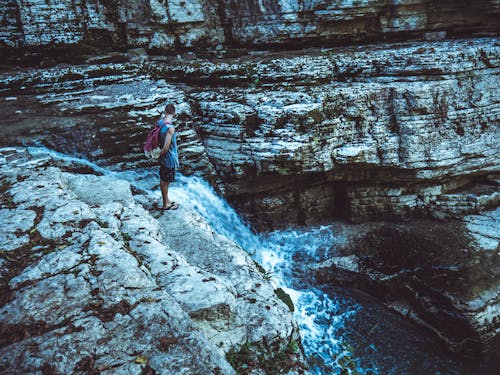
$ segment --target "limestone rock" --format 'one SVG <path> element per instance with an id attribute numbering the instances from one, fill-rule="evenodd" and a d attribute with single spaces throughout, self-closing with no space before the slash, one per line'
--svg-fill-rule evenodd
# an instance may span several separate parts
<path id="1" fill-rule="evenodd" d="M 3 219 L 2 222 L 2 226 L 0 229 L 0 235 L 3 240 L 2 249 L 4 251 L 9 251 L 20 247 L 29 242 L 28 232 L 32 229 L 36 215 L 35 211 L 29 210 L 1 209 L 0 211 L 0 215 Z"/>
<path id="2" fill-rule="evenodd" d="M 141 152 L 146 132 L 157 119 L 165 102 L 174 102 L 178 109 L 176 124 L 179 137 L 182 173 L 202 175 L 219 188 L 233 204 L 258 226 L 269 228 L 284 222 L 307 224 L 324 218 L 341 217 L 358 222 L 370 219 L 427 216 L 444 219 L 461 217 L 498 204 L 498 123 L 496 71 L 499 49 L 496 38 L 419 42 L 391 45 L 312 50 L 288 55 L 268 54 L 213 61 L 195 59 L 181 63 L 105 64 L 4 74 L 2 78 L 5 100 L 0 102 L 4 115 L 5 142 L 18 142 L 19 137 L 27 137 L 67 153 L 78 152 L 98 162 L 118 168 L 132 168 L 148 165 Z M 222 88 L 206 88 L 216 80 Z M 193 86 L 172 85 L 172 81 L 188 83 Z"/>
<path id="3" fill-rule="evenodd" d="M 190 94 L 197 100 L 202 117 L 196 123 L 209 157 L 222 181 L 226 197 L 254 222 L 266 228 L 280 222 L 310 223 L 319 217 L 343 217 L 356 222 L 383 217 L 404 218 L 413 216 L 460 217 L 498 204 L 497 183 L 489 177 L 498 175 L 498 115 L 497 106 L 498 88 L 494 71 L 498 63 L 498 46 L 495 40 L 484 39 L 479 48 L 468 41 L 405 44 L 391 49 L 377 48 L 350 48 L 335 50 L 309 51 L 298 56 L 279 58 L 273 56 L 204 64 L 192 72 L 188 65 L 181 73 L 175 68 L 164 68 L 168 72 L 200 84 L 214 77 L 228 85 L 235 80 L 248 82 L 249 86 L 201 92 Z"/>
<path id="4" fill-rule="evenodd" d="M 0 35 L 0 43 L 6 46 L 29 47 L 82 44 L 102 48 L 147 47 L 153 50 L 174 51 L 181 47 L 214 47 L 220 44 L 255 46 L 274 44 L 351 41 L 355 42 L 374 39 L 422 37 L 428 40 L 441 39 L 445 36 L 469 33 L 492 33 L 498 31 L 498 21 L 499 7 L 496 1 L 481 0 L 472 3 L 438 2 L 425 0 L 403 1 L 388 3 L 382 0 L 366 0 L 360 1 L 344 0 L 333 3 L 325 0 L 303 2 L 284 0 L 269 2 L 250 0 L 241 1 L 233 0 L 216 1 L 212 0 L 160 0 L 109 2 L 71 2 L 67 0 L 57 0 L 49 2 L 38 0 L 23 1 L 5 0 L 0 7 L 1 20 L 4 27 Z"/>
<path id="5" fill-rule="evenodd" d="M 154 371 L 158 373 L 235 373 L 225 355 L 237 351 L 244 345 L 252 347 L 256 355 L 268 361 L 288 347 L 290 340 L 298 340 L 298 329 L 286 305 L 274 295 L 273 287 L 263 277 L 247 254 L 230 240 L 214 233 L 205 221 L 195 213 L 180 207 L 173 215 L 166 214 L 156 219 L 139 202 L 148 202 L 152 197 L 132 195 L 130 185 L 109 175 L 102 176 L 68 172 L 77 166 L 42 155 L 33 156 L 20 149 L 0 149 L 2 188 L 12 199 L 13 208 L 0 208 L 0 218 L 2 231 L 0 317 L 0 368 L 2 372 L 86 373 L 91 372 L 127 374 Z M 288 370 L 305 366 L 298 356 L 295 363 L 284 364 Z M 20 233 L 26 237 L 13 242 L 9 236 Z M 250 364 L 257 372 L 264 362 Z"/>

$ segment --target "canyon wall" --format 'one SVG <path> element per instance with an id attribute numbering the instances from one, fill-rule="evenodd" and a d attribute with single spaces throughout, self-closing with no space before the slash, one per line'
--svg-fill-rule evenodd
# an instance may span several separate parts
<path id="1" fill-rule="evenodd" d="M 160 61 L 151 59 L 138 63 L 101 64 L 21 71 L 2 75 L 4 143 L 39 142 L 61 151 L 80 154 L 115 168 L 133 168 L 149 165 L 142 155 L 144 133 L 157 119 L 166 100 L 176 103 L 178 108 L 177 122 L 184 173 L 204 175 L 256 225 L 268 229 L 283 223 L 309 224 L 333 217 L 340 217 L 356 222 L 382 218 L 404 218 L 420 216 L 439 218 L 461 217 L 498 204 L 499 140 L 499 46 L 495 37 L 469 40 L 420 42 L 326 49 L 289 53 L 257 53 L 220 60 Z"/>
<path id="2" fill-rule="evenodd" d="M 182 48 L 229 46 L 249 46 L 274 44 L 344 42 L 414 37 L 441 38 L 446 35 L 485 34 L 498 32 L 498 19 L 500 11 L 500 2 L 496 0 L 467 1 L 435 0 L 408 0 L 404 1 L 370 0 L 355 1 L 349 0 L 330 1 L 250 0 L 143 0 L 139 1 L 93 0 L 34 0 L 26 1 L 6 0 L 0 6 L 0 45 L 7 47 L 27 47 L 82 45 L 106 49 L 122 49 L 143 47 L 151 51 L 177 51 Z"/>
<path id="3" fill-rule="evenodd" d="M 225 195 L 252 218 L 268 227 L 275 222 L 311 223 L 312 218 L 342 217 L 356 222 L 385 217 L 401 218 L 416 215 L 446 217 L 474 212 L 485 206 L 497 204 L 499 114 L 498 59 L 500 51 L 495 38 L 471 41 L 432 42 L 303 52 L 294 56 L 260 56 L 247 60 L 185 64 L 181 67 L 158 67 L 157 74 L 202 86 L 216 80 L 221 88 L 205 88 L 201 93 L 191 92 L 199 120 L 195 121 L 209 158 L 224 183 Z M 249 87 L 241 87 L 241 82 L 247 82 Z"/>

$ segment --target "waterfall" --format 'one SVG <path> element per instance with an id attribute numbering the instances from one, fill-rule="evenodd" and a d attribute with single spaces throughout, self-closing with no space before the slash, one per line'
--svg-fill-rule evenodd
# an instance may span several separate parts
<path id="1" fill-rule="evenodd" d="M 337 299 L 314 287 L 308 266 L 311 262 L 324 260 L 331 250 L 335 242 L 335 237 L 331 228 L 327 226 L 278 231 L 266 234 L 256 234 L 251 229 L 225 200 L 216 194 L 212 187 L 204 180 L 198 177 L 187 177 L 181 176 L 177 185 L 172 186 L 172 199 L 190 207 L 204 217 L 213 229 L 236 242 L 263 266 L 275 288 L 281 288 L 290 295 L 295 307 L 295 318 L 299 325 L 306 356 L 313 358 L 318 364 L 311 372 L 319 374 L 338 373 L 347 368 L 346 362 L 357 368 L 358 373 L 365 373 L 355 361 L 347 343 L 342 340 L 339 330 L 343 328 L 345 319 L 351 318 L 360 307 L 351 301 Z M 301 262 L 305 259 L 309 260 L 309 264 Z M 371 368 L 373 374 L 378 373 Z"/>

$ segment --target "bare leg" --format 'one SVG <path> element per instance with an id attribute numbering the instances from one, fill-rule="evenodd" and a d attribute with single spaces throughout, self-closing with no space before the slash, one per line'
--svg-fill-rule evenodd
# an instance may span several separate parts
<path id="1" fill-rule="evenodd" d="M 168 198 L 168 192 L 169 182 L 160 180 L 160 187 L 162 195 L 163 201 L 163 208 L 167 208 L 169 206 L 170 202 Z"/>

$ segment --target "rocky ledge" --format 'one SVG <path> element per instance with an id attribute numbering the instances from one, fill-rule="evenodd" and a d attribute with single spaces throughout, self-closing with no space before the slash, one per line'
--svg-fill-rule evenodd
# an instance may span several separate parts
<path id="1" fill-rule="evenodd" d="M 2 198 L 0 212 L 1 249 L 0 254 L 0 373 L 21 373 L 190 374 L 274 373 L 280 371 L 300 372 L 303 367 L 298 331 L 288 307 L 248 255 L 232 241 L 215 233 L 199 215 L 183 207 L 174 212 L 150 214 L 149 210 L 152 198 L 131 188 L 127 182 L 108 176 L 89 173 L 88 168 L 41 154 L 33 155 L 23 149 L 5 148 L 0 150 Z"/>
<path id="2" fill-rule="evenodd" d="M 335 224 L 339 243 L 335 257 L 313 267 L 317 280 L 322 283 L 333 283 L 357 288 L 366 291 L 382 300 L 388 307 L 437 335 L 451 350 L 476 357 L 481 356 L 490 363 L 500 363 L 500 237 L 498 229 L 500 225 L 500 208 L 475 215 L 466 216 L 461 220 L 434 221 L 418 220 L 402 223 L 381 222 L 353 225 Z"/>

